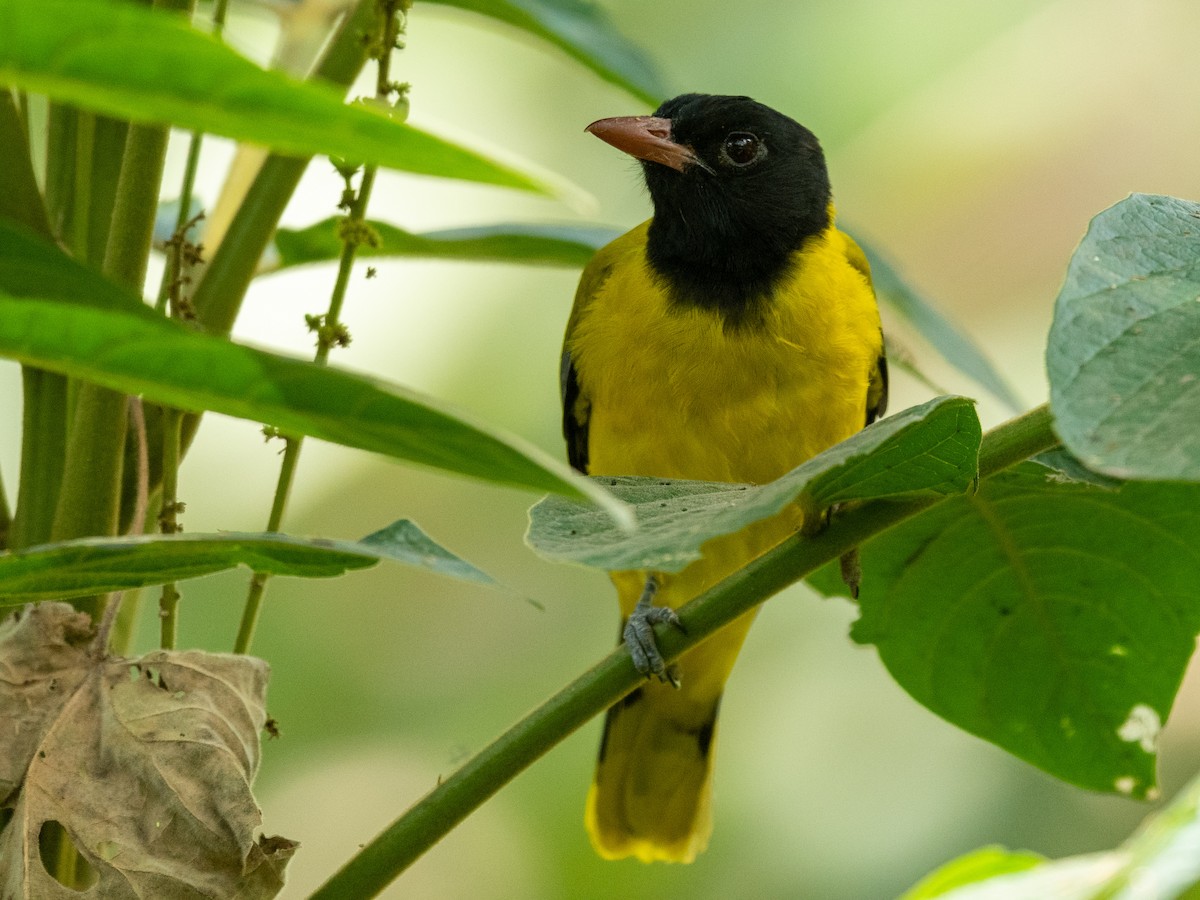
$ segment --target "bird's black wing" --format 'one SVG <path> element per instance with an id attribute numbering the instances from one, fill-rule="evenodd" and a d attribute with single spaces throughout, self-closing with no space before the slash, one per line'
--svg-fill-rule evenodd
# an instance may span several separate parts
<path id="1" fill-rule="evenodd" d="M 577 374 L 570 351 L 564 349 L 561 359 L 560 376 L 560 385 L 563 413 L 562 424 L 570 465 L 582 473 L 588 474 L 588 434 L 590 411 L 590 404 L 580 390 Z"/>
<path id="2" fill-rule="evenodd" d="M 865 424 L 868 425 L 885 414 L 888 400 L 888 369 L 885 349 L 881 349 L 875 368 L 872 372 L 868 385 L 867 397 L 866 420 Z"/>

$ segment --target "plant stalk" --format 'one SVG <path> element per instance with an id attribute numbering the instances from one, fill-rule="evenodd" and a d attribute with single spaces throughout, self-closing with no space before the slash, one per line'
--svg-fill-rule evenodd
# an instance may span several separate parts
<path id="1" fill-rule="evenodd" d="M 58 540 L 97 535 L 112 535 L 118 532 L 128 412 L 125 395 L 90 383 L 80 384 L 68 440 L 62 486 L 51 535 Z M 158 125 L 134 125 L 129 128 L 103 270 L 111 279 L 141 294 L 151 245 L 152 231 L 164 163 L 168 129 Z M 83 598 L 76 605 L 96 618 L 99 598 Z"/>
<path id="2" fill-rule="evenodd" d="M 181 508 L 177 495 L 181 432 L 183 413 L 176 408 L 166 408 L 163 413 L 163 475 L 161 509 L 159 521 L 162 534 L 174 534 L 181 530 L 177 519 Z M 160 600 L 160 645 L 162 649 L 174 649 L 177 643 L 178 623 L 178 606 L 181 595 L 174 581 L 164 584 Z"/>
<path id="3" fill-rule="evenodd" d="M 376 166 L 365 166 L 358 190 L 350 204 L 342 235 L 343 245 L 335 282 L 326 313 L 309 324 L 317 334 L 315 364 L 325 365 L 333 348 L 349 341 L 340 318 L 358 249 L 364 239 L 366 211 L 378 170 Z M 375 99 L 386 103 L 396 90 L 390 79 L 391 52 L 403 27 L 400 17 L 408 6 L 397 0 L 379 0 L 378 9 L 383 18 L 379 26 Z M 267 532 L 279 532 L 294 482 L 296 468 L 303 444 L 302 436 L 288 437 L 267 526 Z M 247 653 L 254 635 L 269 577 L 266 573 L 255 572 L 251 579 L 234 648 L 234 653 Z"/>
<path id="4" fill-rule="evenodd" d="M 624 646 L 618 648 L 514 726 L 451 775 L 382 832 L 311 896 L 311 900 L 375 896 L 406 868 L 517 774 L 579 727 L 627 694 L 645 679 L 633 666 Z M 926 497 L 901 501 L 871 500 L 835 518 L 825 530 L 814 536 L 794 535 L 678 610 L 687 634 L 669 628 L 655 631 L 660 651 L 668 663 L 781 590 L 901 522 L 912 518 L 948 498 Z M 1057 444 L 1048 407 L 1044 405 L 985 434 L 980 453 L 980 478 L 988 477 Z"/>

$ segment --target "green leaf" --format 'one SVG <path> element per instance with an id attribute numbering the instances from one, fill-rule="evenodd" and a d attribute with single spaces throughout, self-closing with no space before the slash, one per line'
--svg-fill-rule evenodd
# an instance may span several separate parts
<path id="1" fill-rule="evenodd" d="M 803 496 L 806 508 L 824 509 L 841 502 L 867 498 L 960 493 L 972 484 L 978 472 L 978 451 L 981 433 L 972 400 L 946 396 L 881 420 L 773 482 L 762 486 L 632 477 L 600 477 L 595 480 L 633 507 L 639 529 L 625 533 L 581 504 L 549 497 L 532 508 L 527 541 L 542 557 L 612 570 L 645 568 L 669 572 L 679 571 L 701 555 L 701 545 L 711 538 L 730 533 L 775 514 Z"/>
<path id="2" fill-rule="evenodd" d="M 869 259 L 873 285 L 880 301 L 887 304 L 921 334 L 949 363 L 974 380 L 1015 411 L 1025 408 L 1013 390 L 971 338 L 908 284 L 888 261 L 870 243 L 854 238 Z"/>
<path id="3" fill-rule="evenodd" d="M 192 29 L 182 16 L 134 4 L 92 0 L 0 0 L 0 82 L 134 122 L 166 123 L 259 144 L 299 156 L 328 154 L 418 173 L 551 193 L 539 180 L 388 117 L 387 113 L 365 103 L 348 105 L 326 85 L 296 81 L 276 71 L 263 70 L 223 44 Z"/>
<path id="4" fill-rule="evenodd" d="M 1088 470 L 1080 461 L 1064 448 L 1060 447 L 1040 453 L 1032 458 L 1033 461 L 1057 472 L 1057 477 L 1064 481 L 1089 484 L 1108 489 L 1115 489 L 1121 486 L 1122 481 Z"/>
<path id="5" fill-rule="evenodd" d="M 1047 861 L 1044 856 L 1026 851 L 1013 852 L 1000 847 L 990 846 L 972 851 L 938 868 L 901 896 L 900 900 L 931 900 L 938 897 L 943 897 L 959 887 L 984 881 L 997 876 L 1026 871 L 1038 867 Z"/>
<path id="6" fill-rule="evenodd" d="M 47 300 L 22 300 L 0 293 L 0 354 L 43 369 L 81 378 L 124 393 L 139 394 L 154 402 L 193 412 L 209 410 L 274 426 L 285 434 L 306 435 L 505 485 L 585 497 L 623 519 L 620 509 L 603 491 L 519 438 L 502 434 L 460 412 L 410 390 L 346 372 L 272 354 L 184 328 L 171 321 Z"/>
<path id="7" fill-rule="evenodd" d="M 137 299 L 28 233 L 0 225 L 0 355 L 192 412 L 210 410 L 275 426 L 286 434 L 308 435 L 500 484 L 585 497 L 627 522 L 629 513 L 602 489 L 518 438 L 501 433 L 418 393 L 361 376 L 247 347 L 190 329 L 156 314 Z"/>
<path id="8" fill-rule="evenodd" d="M 433 541 L 411 521 L 402 520 L 357 542 L 264 533 L 181 534 L 107 538 L 87 538 L 35 547 L 0 556 L 0 606 L 14 606 L 25 602 L 80 597 L 194 578 L 242 565 L 260 573 L 312 578 L 337 576 L 351 570 L 373 567 L 382 558 L 424 568 L 440 574 L 483 583 L 493 583 L 491 578 Z"/>
<path id="9" fill-rule="evenodd" d="M 605 80 L 625 90 L 655 108 L 666 95 L 660 77 L 649 57 L 620 34 L 603 9 L 588 0 L 428 0 L 435 3 L 460 8 L 499 20 L 554 44 Z"/>
<path id="10" fill-rule="evenodd" d="M 1062 480 L 1059 473 L 1033 462 L 985 480 L 974 496 L 954 497 L 879 536 L 862 548 L 861 616 L 851 634 L 858 642 L 875 644 L 886 667 L 905 690 L 938 715 L 1063 779 L 1085 787 L 1144 798 L 1155 794 L 1155 742 L 1160 725 L 1166 720 L 1200 628 L 1200 605 L 1194 584 L 1200 567 L 1200 486 L 1129 482 L 1116 490 Z M 827 594 L 844 594 L 836 567 L 826 567 L 809 580 Z"/>
<path id="11" fill-rule="evenodd" d="M 372 220 L 369 224 L 379 238 L 378 246 L 360 245 L 359 257 L 405 257 L 507 262 L 581 267 L 587 263 L 595 252 L 618 235 L 620 230 L 596 225 L 550 224 L 504 224 L 419 233 L 413 233 L 383 222 Z M 331 218 L 300 230 L 281 229 L 276 233 L 275 242 L 279 255 L 278 269 L 309 263 L 336 260 L 343 250 L 337 233 L 339 219 Z"/>
<path id="12" fill-rule="evenodd" d="M 1139 830 L 1115 851 L 1042 862 L 1021 872 L 1019 866 L 1021 854 L 1011 854 L 1015 872 L 996 871 L 983 880 L 946 886 L 951 889 L 938 893 L 906 893 L 901 900 L 923 900 L 928 897 L 941 897 L 947 900 L 1040 900 L 1051 897 L 1061 900 L 1095 900 L 1099 898 L 1194 898 L 1200 881 L 1200 779 L 1194 779 L 1167 808 L 1149 817 Z M 969 870 L 972 858 L 986 854 L 986 850 L 970 854 L 943 867 L 912 890 L 916 891 L 930 880 L 961 867 Z"/>
<path id="13" fill-rule="evenodd" d="M 1200 481 L 1200 322 L 1200 204 L 1159 196 L 1135 194 L 1096 216 L 1073 257 L 1057 302 L 1047 353 L 1055 427 L 1067 448 L 1091 469 L 1120 478 Z"/>

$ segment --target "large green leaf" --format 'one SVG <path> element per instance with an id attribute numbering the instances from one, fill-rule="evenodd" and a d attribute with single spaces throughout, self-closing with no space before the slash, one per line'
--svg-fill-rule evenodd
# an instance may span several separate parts
<path id="1" fill-rule="evenodd" d="M 649 57 L 639 48 L 624 38 L 614 26 L 603 9 L 588 0 L 427 0 L 467 10 L 502 21 L 552 43 L 608 81 L 630 92 L 655 108 L 666 95 L 659 75 Z"/>
<path id="2" fill-rule="evenodd" d="M 0 354 L 46 370 L 78 377 L 124 393 L 139 394 L 154 402 L 194 412 L 209 410 L 269 424 L 286 434 L 306 435 L 501 484 L 588 498 L 614 513 L 618 508 L 604 492 L 537 449 L 416 392 L 354 374 L 262 351 L 190 330 L 171 321 L 41 299 L 18 299 L 0 292 Z"/>
<path id="3" fill-rule="evenodd" d="M 635 532 L 622 531 L 580 503 L 549 497 L 531 509 L 528 542 L 541 555 L 551 560 L 575 562 L 611 570 L 642 568 L 677 572 L 701 555 L 701 545 L 711 538 L 733 532 L 776 513 L 802 496 L 806 507 L 818 510 L 855 499 L 957 493 L 967 490 L 977 476 L 981 431 L 971 400 L 946 396 L 881 420 L 773 482 L 761 486 L 631 477 L 601 477 L 597 480 L 619 498 L 632 505 L 639 527 Z"/>
<path id="4" fill-rule="evenodd" d="M 330 577 L 374 565 L 383 558 L 463 579 L 488 583 L 493 579 L 433 541 L 413 522 L 401 520 L 356 542 L 264 533 L 181 534 L 107 538 L 88 538 L 39 546 L 0 556 L 0 606 L 52 599 L 68 599 L 189 579 L 242 565 L 264 574 L 306 577 Z"/>
<path id="5" fill-rule="evenodd" d="M 1096 216 L 1074 255 L 1058 300 L 1048 345 L 1047 360 L 1056 428 L 1066 446 L 1088 467 L 1120 478 L 1200 480 L 1200 302 L 1200 205 L 1164 196 L 1134 195 Z"/>
<path id="6" fill-rule="evenodd" d="M 949 363 L 974 380 L 1015 411 L 1023 409 L 1024 405 L 1007 382 L 998 372 L 983 352 L 966 333 L 953 323 L 929 301 L 916 291 L 872 245 L 855 237 L 869 259 L 873 284 L 878 298 L 909 322 Z"/>
<path id="7" fill-rule="evenodd" d="M 469 261 L 490 261 L 582 267 L 596 251 L 618 235 L 620 230 L 598 225 L 512 223 L 418 233 L 413 233 L 384 222 L 370 221 L 370 226 L 378 238 L 378 244 L 361 244 L 358 255 L 362 257 L 404 257 L 450 259 Z M 281 229 L 276 233 L 275 244 L 279 254 L 276 270 L 309 263 L 337 260 L 344 246 L 338 235 L 340 219 L 331 218 L 299 230 Z"/>
<path id="8" fill-rule="evenodd" d="M 415 128 L 389 119 L 386 113 L 365 104 L 345 105 L 336 93 L 322 84 L 299 82 L 276 71 L 263 70 L 223 44 L 192 29 L 182 16 L 136 4 L 98 0 L 0 0 L 0 82 L 131 121 L 168 123 L 262 145 L 299 156 L 330 154 L 413 172 L 545 192 L 552 190 L 539 180 Z"/>
<path id="9" fill-rule="evenodd" d="M 875 644 L 887 669 L 913 697 L 949 721 L 1066 780 L 1093 789 L 1144 797 L 1154 795 L 1156 737 L 1169 712 L 1200 627 L 1200 598 L 1195 587 L 1200 567 L 1200 486 L 1130 482 L 1117 489 L 1064 480 L 1060 473 L 1033 462 L 985 480 L 975 495 L 952 498 L 877 537 L 862 548 L 861 616 L 852 632 L 858 642 Z M 826 567 L 810 580 L 825 593 L 844 593 L 835 567 Z"/>
<path id="10" fill-rule="evenodd" d="M 361 376 L 247 347 L 199 332 L 154 314 L 142 302 L 28 233 L 0 225 L 0 354 L 54 372 L 76 376 L 126 393 L 139 394 L 154 402 L 196 412 L 210 410 L 274 425 L 286 434 L 303 434 L 502 484 L 587 497 L 625 520 L 624 509 L 599 487 L 518 438 L 500 433 L 419 393 Z"/>

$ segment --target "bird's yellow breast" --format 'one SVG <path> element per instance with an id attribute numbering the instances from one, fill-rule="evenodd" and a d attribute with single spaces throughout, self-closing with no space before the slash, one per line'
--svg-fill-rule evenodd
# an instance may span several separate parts
<path id="1" fill-rule="evenodd" d="M 859 430 L 865 422 L 869 379 L 881 351 L 880 325 L 873 293 L 864 275 L 848 261 L 845 236 L 832 227 L 798 251 L 792 269 L 766 305 L 763 321 L 737 329 L 726 329 L 719 314 L 673 304 L 645 260 L 647 222 L 600 251 L 585 277 L 567 340 L 581 390 L 590 399 L 589 469 L 592 474 L 622 474 L 759 483 L 769 481 Z"/>

